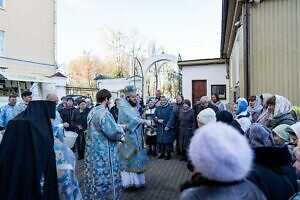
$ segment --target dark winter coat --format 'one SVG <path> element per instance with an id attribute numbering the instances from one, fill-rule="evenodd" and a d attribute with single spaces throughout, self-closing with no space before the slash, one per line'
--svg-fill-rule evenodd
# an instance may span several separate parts
<path id="1" fill-rule="evenodd" d="M 184 112 L 181 108 L 179 115 L 179 147 L 181 151 L 187 151 L 188 147 L 190 143 L 190 140 L 193 135 L 195 129 L 195 125 L 194 110 L 192 109 L 188 110 L 190 111 Z"/>
<path id="2" fill-rule="evenodd" d="M 241 199 L 246 200 L 264 200 L 266 199 L 263 193 L 259 189 L 259 188 L 249 181 L 247 180 L 228 183 L 224 183 L 211 181 L 195 180 L 198 179 L 193 177 L 192 180 L 183 185 L 184 192 L 183 190 L 180 200 L 197 200 L 201 199 L 222 200 L 237 200 Z"/>
<path id="3" fill-rule="evenodd" d="M 87 118 L 89 111 L 89 109 L 87 108 L 82 112 L 81 113 L 79 108 L 78 108 L 74 110 L 73 111 L 73 112 L 71 120 L 71 124 L 76 132 L 81 132 L 86 130 L 87 128 Z M 82 130 L 78 129 L 79 124 L 80 125 L 82 126 Z"/>
<path id="4" fill-rule="evenodd" d="M 116 105 L 114 106 L 110 109 L 110 112 L 113 116 L 116 122 L 118 121 L 118 108 Z"/>
<path id="5" fill-rule="evenodd" d="M 268 199 L 277 200 L 281 200 L 288 199 L 294 195 L 298 190 L 295 171 L 292 166 L 291 162 L 292 162 L 290 154 L 287 145 L 283 146 L 260 147 L 254 148 L 255 157 L 253 169 L 247 178 L 259 187 Z"/>
<path id="6" fill-rule="evenodd" d="M 57 106 L 57 110 L 60 114 L 61 113 L 63 109 L 64 109 L 66 105 L 62 103 L 61 103 Z"/>
<path id="7" fill-rule="evenodd" d="M 175 103 L 173 104 L 174 118 L 174 132 L 177 137 L 179 133 L 179 118 L 180 110 L 182 109 L 183 105 L 184 104 L 179 104 Z"/>
<path id="8" fill-rule="evenodd" d="M 293 116 L 289 113 L 287 113 L 280 115 L 276 116 L 269 120 L 267 122 L 266 126 L 272 130 L 273 129 L 279 125 L 283 124 L 292 125 L 296 122 Z"/>
<path id="9" fill-rule="evenodd" d="M 80 154 L 84 151 L 85 147 L 85 136 L 84 131 L 86 131 L 87 127 L 87 117 L 90 110 L 87 108 L 82 112 L 81 113 L 79 108 L 78 108 L 73 111 L 73 112 L 71 120 L 71 124 L 73 128 L 74 131 L 78 133 L 78 136 L 76 140 L 76 144 Z M 77 128 L 80 124 L 82 127 L 82 129 Z"/>
<path id="10" fill-rule="evenodd" d="M 63 109 L 60 114 L 64 124 L 65 122 L 69 123 L 70 126 L 67 128 L 65 129 L 68 131 L 74 131 L 74 129 L 72 125 L 71 126 L 71 121 L 73 112 L 75 109 L 75 107 L 71 107 L 67 108 L 67 107 Z"/>
<path id="11" fill-rule="evenodd" d="M 166 106 L 160 106 L 156 108 L 154 115 L 154 121 L 156 122 L 157 126 L 157 142 L 160 143 L 172 143 L 174 140 L 174 116 L 173 107 L 169 104 L 164 105 Z M 162 119 L 164 120 L 163 123 L 158 123 L 158 119 Z M 169 127 L 169 131 L 165 131 L 165 127 Z"/>

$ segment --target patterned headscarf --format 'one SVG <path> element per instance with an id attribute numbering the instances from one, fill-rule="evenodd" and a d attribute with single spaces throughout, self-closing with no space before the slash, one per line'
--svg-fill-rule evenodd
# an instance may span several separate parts
<path id="1" fill-rule="evenodd" d="M 299 141 L 300 139 L 300 122 L 298 122 L 292 125 L 288 128 L 287 129 L 288 132 L 294 132 L 296 135 Z"/>
<path id="2" fill-rule="evenodd" d="M 261 100 L 260 97 L 256 96 L 256 98 L 254 108 L 253 108 L 249 105 L 247 109 L 247 111 L 251 114 L 256 113 L 260 113 L 262 111 L 263 107 L 261 104 Z"/>
<path id="3" fill-rule="evenodd" d="M 253 148 L 263 146 L 271 146 L 275 145 L 272 134 L 272 131 L 263 125 L 258 123 L 253 123 L 246 132 L 245 136 L 246 136 L 248 140 L 251 147 Z"/>
<path id="4" fill-rule="evenodd" d="M 273 95 L 269 93 L 264 93 L 260 96 L 262 96 L 262 104 L 264 108 L 267 108 L 267 102 Z"/>
<path id="5" fill-rule="evenodd" d="M 290 113 L 292 109 L 292 106 L 288 99 L 287 99 L 284 97 L 279 95 L 275 95 L 276 100 L 275 103 L 275 107 L 274 116 L 278 116 L 283 114 Z"/>

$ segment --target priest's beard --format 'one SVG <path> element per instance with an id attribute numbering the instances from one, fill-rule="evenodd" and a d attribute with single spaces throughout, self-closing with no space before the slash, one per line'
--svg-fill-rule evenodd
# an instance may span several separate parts
<path id="1" fill-rule="evenodd" d="M 133 100 L 128 99 L 129 104 L 134 107 L 138 106 L 137 105 L 137 102 L 131 101 Z"/>

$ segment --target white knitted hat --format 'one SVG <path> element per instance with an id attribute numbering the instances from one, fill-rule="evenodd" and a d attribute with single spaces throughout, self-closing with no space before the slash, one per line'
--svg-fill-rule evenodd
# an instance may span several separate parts
<path id="1" fill-rule="evenodd" d="M 245 137 L 243 136 L 236 130 L 230 126 L 221 122 L 210 124 L 196 130 L 195 135 L 192 137 L 189 149 L 189 156 L 194 166 L 196 171 L 202 174 L 206 179 L 222 182 L 229 182 L 241 180 L 245 178 L 251 169 L 252 162 L 253 158 L 252 151 Z"/>
<path id="2" fill-rule="evenodd" d="M 210 108 L 207 108 L 199 112 L 199 114 L 197 116 L 197 121 L 205 125 L 208 124 L 216 122 L 216 114 L 214 110 Z"/>

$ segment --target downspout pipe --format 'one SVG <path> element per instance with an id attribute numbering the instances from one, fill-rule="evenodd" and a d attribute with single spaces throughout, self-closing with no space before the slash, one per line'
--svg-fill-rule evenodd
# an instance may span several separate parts
<path id="1" fill-rule="evenodd" d="M 226 58 L 226 54 L 224 50 L 225 40 L 226 25 L 227 21 L 228 5 L 228 0 L 223 0 L 222 3 L 222 16 L 221 33 L 221 39 L 220 54 L 220 58 Z"/>
<path id="2" fill-rule="evenodd" d="M 250 83 L 250 7 L 251 5 L 247 0 L 245 4 L 246 9 L 245 13 L 246 17 L 245 20 L 246 20 L 245 25 L 245 30 L 246 34 L 245 39 L 246 39 L 245 56 L 246 61 L 245 70 L 245 84 L 246 94 L 247 100 L 251 94 L 250 93 L 251 86 Z"/>

